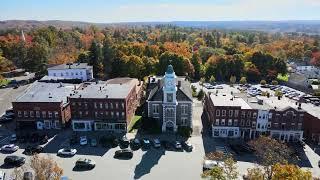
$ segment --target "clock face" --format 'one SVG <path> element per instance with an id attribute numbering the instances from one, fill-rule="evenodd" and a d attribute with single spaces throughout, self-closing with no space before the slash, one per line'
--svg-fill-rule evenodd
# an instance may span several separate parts
<path id="1" fill-rule="evenodd" d="M 167 85 L 172 86 L 173 84 L 172 80 L 168 80 Z"/>

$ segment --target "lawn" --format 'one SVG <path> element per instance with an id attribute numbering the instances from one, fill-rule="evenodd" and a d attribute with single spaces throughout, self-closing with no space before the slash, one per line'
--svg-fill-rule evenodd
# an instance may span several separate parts
<path id="1" fill-rule="evenodd" d="M 289 75 L 288 74 L 282 75 L 283 74 L 278 74 L 277 79 L 279 81 L 288 82 Z"/>
<path id="2" fill-rule="evenodd" d="M 128 127 L 128 132 L 132 132 L 133 129 L 137 129 L 139 127 L 137 127 L 141 122 L 142 116 L 137 116 L 135 115 L 131 121 Z"/>

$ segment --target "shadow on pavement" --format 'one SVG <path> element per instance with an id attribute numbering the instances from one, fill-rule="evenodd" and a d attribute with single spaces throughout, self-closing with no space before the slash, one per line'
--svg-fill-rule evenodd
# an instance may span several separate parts
<path id="1" fill-rule="evenodd" d="M 139 164 L 136 165 L 134 173 L 135 173 L 134 178 L 135 179 L 139 179 L 143 176 L 149 173 L 150 173 L 151 169 L 157 164 L 161 157 L 162 156 L 165 154 L 165 150 L 162 148 L 161 148 L 157 150 L 151 150 L 151 149 L 147 151 L 143 155 L 141 160 Z"/>

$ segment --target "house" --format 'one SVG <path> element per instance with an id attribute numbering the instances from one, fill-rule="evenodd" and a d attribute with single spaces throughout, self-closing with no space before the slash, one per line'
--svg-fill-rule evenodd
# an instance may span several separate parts
<path id="1" fill-rule="evenodd" d="M 47 69 L 48 71 L 48 76 L 51 77 L 58 77 L 68 79 L 79 79 L 83 81 L 88 81 L 93 79 L 93 67 L 88 65 L 87 63 L 66 63 L 68 64 L 63 64 L 51 67 Z"/>
<path id="2" fill-rule="evenodd" d="M 16 124 L 18 129 L 29 128 L 42 130 L 43 129 L 60 129 L 66 126 L 71 118 L 71 113 L 69 104 L 67 100 L 67 96 L 72 93 L 71 92 L 79 87 L 79 85 L 72 84 L 54 83 L 50 83 L 38 82 L 36 81 L 19 97 L 14 101 L 12 102 L 13 110 L 16 115 Z"/>
<path id="3" fill-rule="evenodd" d="M 301 103 L 292 103 L 285 99 L 274 97 L 251 97 L 243 93 L 233 94 L 218 93 L 214 94 L 209 94 L 205 96 L 204 114 L 207 120 L 207 124 L 212 130 L 212 137 L 233 138 L 255 139 L 261 135 L 267 135 L 279 140 L 287 142 L 292 141 L 301 141 L 303 137 L 303 127 L 306 111 L 301 108 Z"/>
<path id="4" fill-rule="evenodd" d="M 147 116 L 151 119 L 155 119 L 160 126 L 161 126 L 162 132 L 176 132 L 179 127 L 188 127 L 192 128 L 192 97 L 191 86 L 189 82 L 184 78 L 178 77 L 176 76 L 172 65 L 169 65 L 165 73 L 164 77 L 149 77 L 148 81 L 147 94 Z"/>
<path id="5" fill-rule="evenodd" d="M 85 82 L 82 87 L 71 93 L 68 99 L 71 105 L 72 123 L 72 127 L 74 131 L 93 131 L 126 132 L 127 128 L 135 114 L 135 111 L 139 103 L 142 92 L 142 83 L 138 79 L 128 78 L 117 78 L 106 81 L 96 82 Z"/>

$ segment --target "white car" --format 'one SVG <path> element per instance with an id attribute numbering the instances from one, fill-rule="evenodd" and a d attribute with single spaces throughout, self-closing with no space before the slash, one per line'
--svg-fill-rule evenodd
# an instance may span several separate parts
<path id="1" fill-rule="evenodd" d="M 0 171 L 0 180 L 4 180 L 5 178 L 5 173 L 2 171 Z"/>
<path id="2" fill-rule="evenodd" d="M 19 148 L 19 146 L 17 146 L 14 144 L 7 144 L 9 145 L 5 145 L 1 147 L 1 151 L 12 152 L 14 152 L 18 150 Z"/>
<path id="3" fill-rule="evenodd" d="M 154 147 L 156 148 L 160 148 L 161 147 L 161 143 L 160 143 L 159 139 L 154 139 L 153 142 Z"/>
<path id="4" fill-rule="evenodd" d="M 175 144 L 175 148 L 178 149 L 182 149 L 182 146 L 180 142 L 178 141 L 176 141 Z"/>
<path id="5" fill-rule="evenodd" d="M 77 150 L 76 149 L 66 148 L 62 148 L 64 149 L 60 149 L 58 152 L 58 156 L 59 155 L 74 156 L 77 152 Z"/>
<path id="6" fill-rule="evenodd" d="M 203 163 L 203 168 L 204 172 L 206 170 L 210 170 L 217 166 L 221 167 L 223 166 L 223 162 L 211 160 L 205 160 Z"/>
<path id="7" fill-rule="evenodd" d="M 87 145 L 88 141 L 86 136 L 81 136 L 80 139 L 80 145 Z"/>

